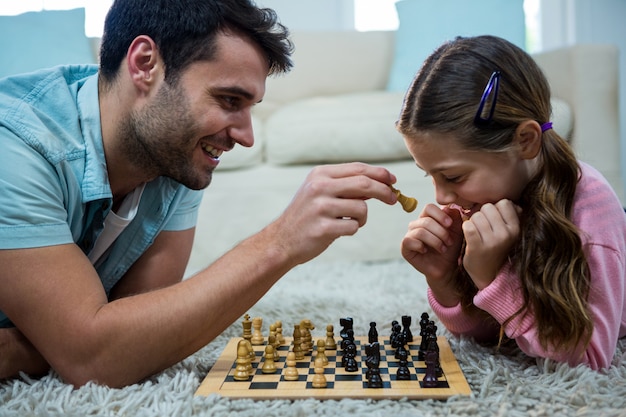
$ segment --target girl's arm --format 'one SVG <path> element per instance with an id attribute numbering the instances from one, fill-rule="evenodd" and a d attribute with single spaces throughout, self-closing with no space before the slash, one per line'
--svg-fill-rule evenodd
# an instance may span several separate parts
<path id="1" fill-rule="evenodd" d="M 521 350 L 530 356 L 548 358 L 561 362 L 566 362 L 573 366 L 584 363 L 593 369 L 607 368 L 611 363 L 620 333 L 620 329 L 624 305 L 625 281 L 626 272 L 619 252 L 601 245 L 589 245 L 587 249 L 587 256 L 592 279 L 589 300 L 589 306 L 594 322 L 594 329 L 590 343 L 584 350 L 582 346 L 575 350 L 569 349 L 558 351 L 543 348 L 537 340 L 537 326 L 534 316 L 530 313 L 512 320 L 504 329 L 507 336 L 515 340 Z M 523 304 L 518 277 L 505 268 L 498 276 L 494 282 L 476 295 L 474 301 L 476 306 L 486 311 L 500 323 L 505 321 Z"/>

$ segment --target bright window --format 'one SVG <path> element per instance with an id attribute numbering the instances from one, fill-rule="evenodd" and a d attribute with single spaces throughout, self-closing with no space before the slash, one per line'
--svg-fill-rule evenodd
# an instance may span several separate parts
<path id="1" fill-rule="evenodd" d="M 398 27 L 398 18 L 395 7 L 396 0 L 354 0 L 354 19 L 355 29 L 359 31 L 390 30 L 396 30 Z"/>

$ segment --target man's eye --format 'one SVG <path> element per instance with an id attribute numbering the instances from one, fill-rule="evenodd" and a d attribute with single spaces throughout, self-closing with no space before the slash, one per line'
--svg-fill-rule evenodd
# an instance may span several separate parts
<path id="1" fill-rule="evenodd" d="M 461 176 L 457 176 L 447 177 L 447 176 L 443 179 L 447 182 L 452 183 L 456 183 L 460 182 L 462 177 Z"/>
<path id="2" fill-rule="evenodd" d="M 239 106 L 240 102 L 240 101 L 239 97 L 231 96 L 224 96 L 223 99 L 227 106 L 231 108 L 236 108 Z"/>

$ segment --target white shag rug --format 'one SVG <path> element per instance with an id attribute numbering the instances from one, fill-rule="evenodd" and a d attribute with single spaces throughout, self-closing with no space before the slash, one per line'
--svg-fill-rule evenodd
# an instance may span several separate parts
<path id="1" fill-rule="evenodd" d="M 585 367 L 572 368 L 544 360 L 532 360 L 514 348 L 504 351 L 478 345 L 471 340 L 455 338 L 440 328 L 440 334 L 446 335 L 472 390 L 470 397 L 453 397 L 445 401 L 373 400 L 278 400 L 258 402 L 250 400 L 231 400 L 214 395 L 207 397 L 195 397 L 194 393 L 230 338 L 241 336 L 241 322 L 236 322 L 214 341 L 192 356 L 146 381 L 121 389 L 112 389 L 92 384 L 76 389 L 62 382 L 53 371 L 39 379 L 23 378 L 0 383 L 0 416 L 147 416 L 246 416 L 372 416 L 389 417 L 424 416 L 626 416 L 626 340 L 621 340 L 612 365 L 606 372 L 594 372 Z M 424 279 L 402 260 L 372 263 L 327 262 L 315 261 L 292 270 L 263 297 L 249 312 L 250 316 L 264 317 L 264 332 L 271 321 L 282 320 L 286 330 L 304 318 L 310 318 L 317 327 L 313 332 L 314 339 L 324 337 L 326 324 L 332 323 L 339 329 L 339 317 L 354 317 L 355 334 L 366 335 L 370 321 L 377 321 L 380 334 L 390 334 L 391 320 L 399 320 L 403 314 L 412 315 L 414 328 L 423 310 L 431 313 L 425 298 Z"/>

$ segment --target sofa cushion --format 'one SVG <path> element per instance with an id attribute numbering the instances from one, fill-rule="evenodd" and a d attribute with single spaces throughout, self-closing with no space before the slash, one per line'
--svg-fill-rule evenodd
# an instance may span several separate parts
<path id="1" fill-rule="evenodd" d="M 14 16 L 0 16 L 0 72 L 0 77 L 26 72 L 62 64 L 83 64 L 96 63 L 89 40 L 85 34 L 85 12 L 83 8 L 69 10 L 29 12 Z"/>
<path id="2" fill-rule="evenodd" d="M 395 126 L 403 100 L 403 93 L 378 91 L 372 92 L 320 97 L 300 100 L 284 106 L 268 117 L 263 134 L 265 144 L 266 162 L 278 165 L 313 163 L 336 163 L 354 161 L 373 162 L 411 159 L 401 135 L 396 131 Z M 571 107 L 562 99 L 552 98 L 553 114 L 552 120 L 555 131 L 565 138 L 571 138 L 573 123 Z"/>
<path id="3" fill-rule="evenodd" d="M 380 91 L 319 97 L 295 101 L 282 107 L 271 115 L 267 120 L 264 132 L 266 143 L 266 158 L 269 163 L 276 164 L 324 163 L 334 163 L 354 161 L 371 162 L 410 159 L 410 155 L 406 149 L 402 137 L 395 129 L 395 123 L 402 105 L 403 93 Z"/>

